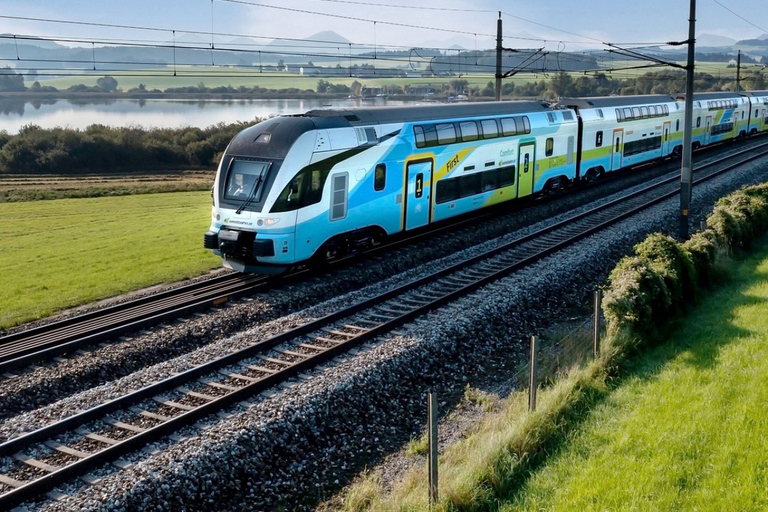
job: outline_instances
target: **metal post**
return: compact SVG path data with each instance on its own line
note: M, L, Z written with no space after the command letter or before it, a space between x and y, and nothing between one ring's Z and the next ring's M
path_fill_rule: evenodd
M690 0L690 7L687 72L685 102L685 110L683 152L681 175L680 216L680 240L687 240L689 231L689 213L692 194L692 130L694 79L695 14L695 0Z
M702 220L700 224L700 229L702 232L707 230L708 226L707 227L707 222L706 220Z
M593 339L593 356L596 360L599 355L600 333L600 323L601 315L600 317L601 296L602 294L600 289L596 289L594 293L594 316Z
M529 393L529 411L535 411L536 407L537 374L537 360L538 342L536 336L531 336L530 366Z
M502 75L501 71L502 59L502 24L501 13L499 10L497 25L496 54L495 97L496 101L500 101L501 97L501 87Z
M739 92L740 90L740 68L741 56L741 52L739 49L737 59L737 70L736 83L735 92Z
M438 434L437 399L435 393L429 393L428 398L428 417L429 467L429 496L430 510L437 503L438 497Z

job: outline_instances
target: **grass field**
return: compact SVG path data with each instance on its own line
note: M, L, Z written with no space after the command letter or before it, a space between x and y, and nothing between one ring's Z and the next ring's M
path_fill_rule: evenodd
M765 407L768 397L768 241L764 240L757 253L736 267L733 281L704 300L668 342L635 361L637 367L592 413L568 443L545 466L535 473L514 499L498 509L504 512L523 510L710 510L768 510L768 418Z
M214 180L215 171L188 171L102 175L81 175L73 176L51 175L16 175L0 174L0 203L48 199L114 196L121 195L166 192L195 191L210 190Z
M482 88L490 81L494 81L494 74L443 77L381 78L335 77L300 76L294 73L259 73L257 69L229 68L200 66L194 67L178 68L175 77L172 69L133 71L124 74L140 76L121 76L121 72L107 72L90 76L83 76L81 70L72 76L51 78L41 77L36 78L42 85L55 87L63 91L72 85L83 84L95 87L96 80L105 74L112 76L118 81L118 87L125 91L143 84L149 89L158 89L163 90L173 87L198 86L201 82L208 87L225 86L263 87L269 89L281 89L292 88L316 90L318 81L322 79L338 84L351 85L355 80L370 88L398 85L418 84L424 86L441 86L459 78L468 80L471 87L478 86ZM520 84L544 78L526 74L512 79L505 79L505 83L510 82Z
M205 191L132 195L127 196L9 203L0 203L0 214L7 220L4 235L0 241L0 267L2 271L2 285L0 289L0 329L49 315L59 310L159 283L175 281L201 274L220 265L220 260L202 247L202 235L210 224L210 193Z

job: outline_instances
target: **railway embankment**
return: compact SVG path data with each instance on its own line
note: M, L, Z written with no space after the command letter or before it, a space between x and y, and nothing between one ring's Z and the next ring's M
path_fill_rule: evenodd
M120 462L121 469L107 467L90 476L94 486L68 485L59 490L68 496L42 506L41 510L125 510L182 508L202 511L214 504L222 510L310 510L366 467L377 464L389 453L421 434L424 418L424 394L431 389L440 390L442 411L447 411L460 401L467 383L513 388L516 383L503 381L511 361L524 350L521 341L559 318L566 318L581 307L596 283L605 281L616 262L651 231L670 231L677 225L677 205L669 202L652 209L639 220L628 221L546 259L520 273L489 286L446 308L313 372L310 380L299 378L267 394L260 395L222 417L207 420ZM765 181L767 169L752 164L732 175L696 189L694 220L703 219L718 197L742 185ZM347 302L427 271L441 262L430 262L350 295L343 295L302 315L317 316L336 302ZM120 380L72 399L79 401L95 400L91 394L114 390L124 384ZM241 340L259 336L266 326L237 336ZM6 423L22 428L23 416Z
M768 184L743 189L719 200L702 229L682 244L658 232L647 237L609 273L602 303L607 332L597 359L573 369L560 380L539 390L537 411L528 412L528 392L512 393L501 410L488 416L469 436L447 448L440 458L440 501L433 510L486 510L491 503L505 503L499 510L581 510L588 508L688 509L760 508L764 461L757 453L764 453L765 422L758 403L768 384L765 378L766 352L759 308L765 302L765 260L755 256L738 266L731 257L748 255L755 241L761 254L765 253L768 224ZM369 476L350 488L342 507L346 510L414 510L427 507L428 481L423 467L412 470L389 492L383 492L376 476Z

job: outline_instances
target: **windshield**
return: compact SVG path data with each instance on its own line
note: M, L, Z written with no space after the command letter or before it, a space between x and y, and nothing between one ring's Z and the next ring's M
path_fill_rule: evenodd
M269 163L267 162L235 159L232 163L226 181L224 199L244 201L248 199L256 202L260 201L261 188Z

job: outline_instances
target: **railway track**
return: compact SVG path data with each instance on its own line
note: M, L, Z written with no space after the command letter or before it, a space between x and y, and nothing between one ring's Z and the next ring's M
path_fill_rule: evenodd
M135 332L197 312L206 310L229 301L264 290L279 283L305 279L312 269L301 268L283 276L275 277L235 274L230 274L195 283L38 327L22 331L0 338L0 376L41 361L48 361L63 354L70 353ZM516 204L501 213L496 209L488 209L455 223L434 226L390 241L386 244L366 251L366 258L415 242L423 242L425 235L435 236L443 232L470 229L485 218L509 214L526 205ZM330 264L331 268L346 265L348 258ZM751 152L757 148L749 148L739 153ZM718 165L720 161L706 165Z
M0 444L0 456L14 459L14 467L0 475L0 508L10 507L39 496L57 486L224 408L247 400L256 394L296 376L307 378L306 372L362 344L394 331L406 324L570 245L679 193L674 177L569 218L547 228L495 247L482 253L290 330L199 366ZM738 153L739 160L726 168L710 165L697 169L699 183L768 153L764 144L755 155L755 149ZM46 457L33 457L27 453L49 453Z

